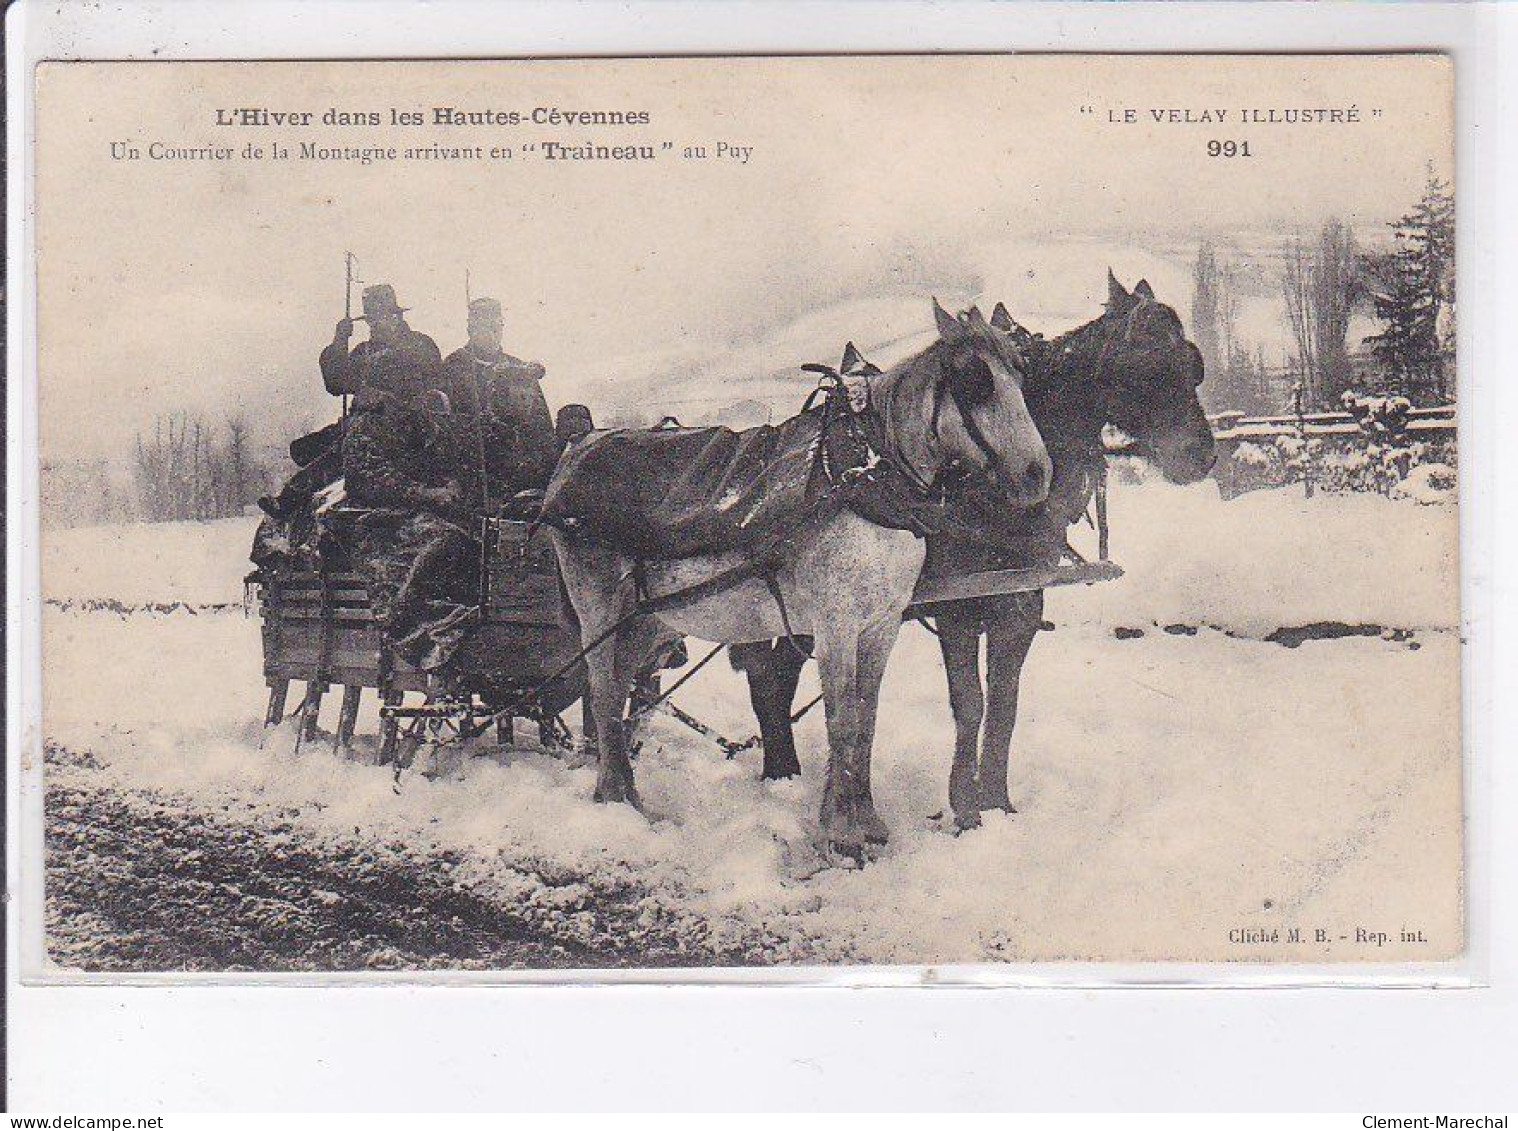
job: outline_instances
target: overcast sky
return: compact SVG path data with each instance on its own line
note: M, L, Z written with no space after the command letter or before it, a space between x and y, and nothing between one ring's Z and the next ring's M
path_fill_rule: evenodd
M785 396L773 375L806 360L834 360L843 342L910 344L932 327L929 294L951 303L1004 298L1028 325L1054 333L1098 314L1109 263L1131 284L1142 274L1186 317L1190 299L1190 255L1202 234L1253 255L1337 215L1371 238L1419 197L1428 163L1449 175L1451 71L1440 59L1018 57L432 64L60 64L39 76L39 249L43 458L114 455L160 412L241 413L275 433L334 414L314 364L343 308L343 251L355 251L365 280L390 282L445 353L463 341L465 269L476 293L499 296L507 310L507 349L546 362L550 403L643 404ZM516 145L531 142L676 145L652 162L546 162L533 155L467 164L111 160L110 142L268 146L276 138L288 145ZM217 109L258 106L281 110L497 109L648 110L648 126L309 129L216 127ZM1239 108L1353 108L1359 124L1239 126ZM1278 305L1268 290L1245 306L1245 337L1279 342ZM1226 124L1153 124L1150 110L1229 108ZM752 146L750 159L682 160L685 144ZM1249 158L1207 158L1210 139L1248 140ZM1112 124L1129 107L1140 120Z

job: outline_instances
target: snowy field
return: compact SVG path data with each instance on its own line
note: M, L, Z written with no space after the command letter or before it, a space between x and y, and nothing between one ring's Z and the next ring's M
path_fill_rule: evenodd
M652 722L636 767L649 817L589 802L594 772L533 752L471 763L463 780L433 782L335 758L321 742L294 753L288 732L258 746L263 702L258 627L239 607L253 520L48 532L43 549L50 955L61 967L317 969L815 963L943 963L1086 959L1443 958L1461 949L1456 508L1363 496L1302 499L1298 490L1262 491L1223 504L1211 483L1184 489L1154 483L1113 489L1113 555L1129 572L1117 583L1055 591L1027 669L1011 778L1016 815L990 815L982 828L956 836L944 816L953 730L935 641L909 624L888 670L875 761L876 800L893 837L879 859L860 870L819 854L812 837L825 750L819 710L800 724L801 782L760 783L758 750L731 760L668 717ZM755 730L739 677L716 662L677 694L680 705L734 738ZM1291 930L1328 932L1328 943L1230 942L1229 932Z

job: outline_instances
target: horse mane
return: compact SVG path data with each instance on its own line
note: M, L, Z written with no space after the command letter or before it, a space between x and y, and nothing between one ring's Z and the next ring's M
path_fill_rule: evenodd
M903 464L924 482L931 480L937 471L940 454L930 434L933 399L932 390L939 376L939 366L932 363L947 345L937 337L929 346L868 379L869 399L880 419L883 443L888 449L885 455Z
M1103 342L1098 339L1110 324L1114 312L1108 310L1095 319L1050 339L1036 336L1022 346L1030 367L1025 392L1030 412L1050 451L1088 448L1098 438L1106 421L1096 371Z

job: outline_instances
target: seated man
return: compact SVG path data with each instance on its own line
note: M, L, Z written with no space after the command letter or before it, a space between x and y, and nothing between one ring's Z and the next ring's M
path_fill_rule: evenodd
M455 472L458 440L451 425L446 395L434 389L409 402L393 393L370 389L359 395L352 412L343 452L343 469L348 505L365 510L355 521L333 525L331 531L367 582L372 606L388 644L403 660L427 671L444 667L478 619L480 550Z
M367 389L377 389L410 398L438 385L441 360L437 346L430 337L411 329L404 318L406 308L400 307L394 289L388 283L367 287L362 294L363 315L358 319L345 317L338 322L333 341L320 352L319 366L327 392L335 396L356 395ZM341 444L345 422L340 420L291 443L290 456L300 468L274 497L259 499L260 507L275 520L292 520L313 494L341 475ZM369 338L348 350L355 320L368 322Z
M499 500L521 491L545 486L557 460L559 447L549 409L540 384L545 372L541 364L523 361L505 352L502 343L504 323L500 302L491 298L477 298L469 305L468 342L442 362L442 385L448 393L455 413L471 419L480 432L475 438L475 460L488 483L489 494ZM472 498L481 492L465 491Z

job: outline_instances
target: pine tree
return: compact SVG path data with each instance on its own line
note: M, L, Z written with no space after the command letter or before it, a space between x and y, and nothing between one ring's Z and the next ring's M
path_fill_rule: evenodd
M1417 399L1447 399L1451 391L1454 254L1454 199L1448 185L1430 171L1424 195L1412 211L1391 224L1395 242L1392 251L1370 258L1367 264L1375 281L1373 301L1377 318L1384 324L1382 332L1367 339L1374 355L1392 377L1395 389Z

